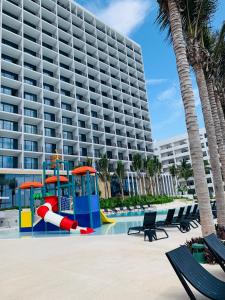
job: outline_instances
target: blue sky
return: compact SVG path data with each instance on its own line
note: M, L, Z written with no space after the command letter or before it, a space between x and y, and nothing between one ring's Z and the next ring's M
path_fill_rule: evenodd
M77 0L76 2L82 5L92 12L109 25L128 36L141 45L142 49L145 68L145 75L147 83L153 139L158 140L171 137L175 135L185 133L186 129L182 102L179 89L179 85L174 55L172 47L165 39L165 34L159 31L158 26L154 23L157 13L158 6L156 0L94 0L90 1L86 0ZM218 0L218 9L213 22L214 28L219 28L225 18L225 11L224 0ZM194 78L192 74L193 85L196 101L196 107L199 123L199 127L204 127L197 87Z

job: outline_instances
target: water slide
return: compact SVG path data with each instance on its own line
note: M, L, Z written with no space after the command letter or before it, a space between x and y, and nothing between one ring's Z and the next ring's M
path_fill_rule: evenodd
M58 201L57 197L51 196L45 198L45 204L41 205L37 210L37 212L38 216L42 218L45 222L48 222L64 230L71 231L69 232L74 233L80 230L80 234L89 234L94 232L93 228L89 228L79 227L77 221L62 216L56 213L58 210Z
M107 224L111 223L115 223L117 222L113 219L107 217L105 213L101 210L100 209L100 214L102 223Z

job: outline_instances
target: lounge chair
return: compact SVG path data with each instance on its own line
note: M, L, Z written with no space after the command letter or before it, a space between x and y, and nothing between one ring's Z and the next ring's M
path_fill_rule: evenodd
M192 205L188 205L185 214L184 213L185 207L180 207L178 214L178 216L173 219L173 223L181 223L182 220L183 224L186 222L186 223L189 222L191 227L193 228L197 228L198 226L194 221L193 217L189 217L191 216L191 211ZM197 216L196 217L197 219Z
M167 239L169 237L165 229L161 228L156 225L156 220L157 212L155 211L153 212L146 212L144 215L143 225L141 226L130 227L128 230L127 234L130 235L134 234L138 234L147 230L151 230L160 231L164 232ZM157 237L156 238L157 240Z
M130 211L134 211L135 207L134 209L134 206L129 206L128 209Z
M202 294L210 299L219 300L225 300L225 282L218 279L211 274L198 263L194 258L186 246L181 246L181 247L166 253L166 255L178 277L191 300L196 300L196 298L189 286L187 282L188 282L198 291Z
M177 217L175 217L173 218L173 222L178 222L182 219L185 208L186 207L180 207L180 209L179 209Z
M156 222L156 226L161 227L175 227L179 229L182 233L186 233L186 232L190 231L190 222L187 220L181 218L180 220L176 221L174 221L174 219L175 209L169 209L167 213L167 215L164 221L160 221Z
M115 213L121 213L121 209L119 207L115 207L114 210Z
M211 253L212 253L216 260L223 270L225 273L225 247L223 243L217 238L215 234L211 234L205 237L204 238L205 243L209 249ZM225 296L224 297L225 299Z

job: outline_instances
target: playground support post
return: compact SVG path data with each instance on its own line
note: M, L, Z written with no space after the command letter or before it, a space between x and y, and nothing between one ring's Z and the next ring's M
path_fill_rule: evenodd
M89 208L90 222L90 226L92 229L93 225L93 220L91 206L91 196L90 181L90 175L89 170L86 175L87 184L87 188L88 204Z

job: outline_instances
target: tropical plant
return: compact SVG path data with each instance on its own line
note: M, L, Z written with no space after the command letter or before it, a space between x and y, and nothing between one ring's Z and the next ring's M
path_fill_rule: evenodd
M178 169L175 164L171 165L169 168L169 172L172 177L174 189L175 192L177 189L177 181Z
M115 170L115 175L117 176L119 183L122 197L124 200L124 192L123 185L123 181L125 177L125 167L123 163L121 162L123 161L118 161L117 164L117 166Z
M86 162L85 162L87 166L92 166L93 162L93 159L88 157L86 158Z
M193 171L192 167L190 163L187 163L187 160L183 159L181 162L181 163L178 167L178 176L179 178L184 180L185 182L185 186L186 184L187 189L189 189L189 180L193 175Z
M10 190L11 190L12 198L12 205L14 208L15 204L14 200L16 192L16 187L17 189L18 184L17 180L14 178L12 178L12 179L8 181L8 185Z
M194 175L196 190L199 204L199 208L201 220L201 227L203 235L204 236L215 232L215 230L212 213L211 209L207 183L205 176L204 164L198 125L195 107L195 100L191 81L189 64L187 59L186 46L183 33L181 11L183 10L179 6L180 1L172 0L158 0L159 6L159 11L157 21L162 30L168 30L168 36L171 38L176 58L177 69L180 83L181 93L184 106L186 125L189 139L190 151Z
M211 18L216 9L217 0L193 0L185 1L183 0L183 8L181 12L182 18L182 25L186 43L186 47L188 56L188 60L194 71L199 91L200 100L201 100L203 116L208 140L208 146L210 157L210 161L213 178L216 199L218 199L218 224L225 227L225 199L222 175L221 172L219 155L218 150L215 146L217 143L217 137L215 128L210 103L204 70L206 64L208 60L208 53L206 50L204 43L204 34L210 24ZM225 154L224 147L219 147L220 156L223 169L225 174Z
M96 165L99 177L104 184L105 195L107 199L109 196L109 190L108 183L110 180L110 176L109 167L110 159L108 159L106 154L104 154L96 163Z
M135 171L137 175L137 179L138 193L140 196L142 193L142 188L140 180L141 182L141 171L143 167L143 160L140 154L139 153L135 153L133 156L132 166L134 171Z

